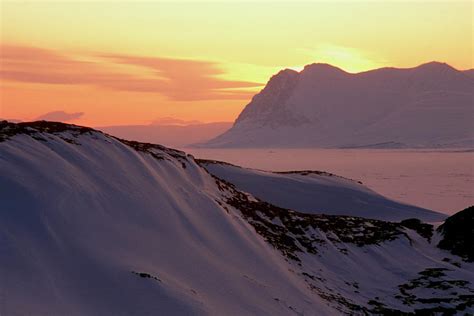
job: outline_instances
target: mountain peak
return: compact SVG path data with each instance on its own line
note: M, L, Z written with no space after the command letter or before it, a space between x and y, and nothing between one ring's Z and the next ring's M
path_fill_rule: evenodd
M345 71L340 68L337 67L326 63L313 63L305 66L301 73L305 73L312 72L310 73L316 72L324 74L337 73L346 73Z
M286 75L290 76L298 74L299 73L295 70L288 68L286 68L280 71L275 75L273 76L277 76Z
M299 75L300 74L296 71L291 69L285 69L280 71L276 74L271 77L263 91L273 91L277 90L278 91L282 89L288 88L291 86L293 86Z
M425 63L418 66L413 69L415 69L422 70L420 69L435 71L443 70L444 71L448 70L451 71L457 71L457 70L448 64L443 62L434 61L430 61L432 62Z
M299 73L296 71L292 69L286 68L273 75L268 82L268 84L270 84L277 81L279 82L280 81L293 80L298 77Z

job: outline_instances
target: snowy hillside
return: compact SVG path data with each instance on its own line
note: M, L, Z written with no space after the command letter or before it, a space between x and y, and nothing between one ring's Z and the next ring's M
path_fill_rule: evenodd
M417 218L426 222L438 222L446 219L445 215L421 208L393 201L380 195L358 182L325 172L315 171L273 172L243 168L226 163L208 160L199 160L200 164L206 168L210 173L235 185L237 188L275 205L308 213L357 216L361 217L391 221L398 221L410 218Z
M474 264L436 245L444 237L430 226L414 220L395 223L352 217L300 213L271 205L237 189L231 184L213 177L187 154L157 145L121 140L88 128L49 122L19 123L0 122L0 315L200 315L299 315L374 314L391 311L408 311L474 312Z
M414 68L405 69L385 68L354 74L348 73L338 68L325 64L314 64L306 66L301 72L286 69L273 76L262 91L256 95L239 116L230 130L201 146L208 147L360 147L383 148L424 147L469 147L474 145L474 131L471 124L474 119L474 80L470 73L457 70L444 63L431 62Z

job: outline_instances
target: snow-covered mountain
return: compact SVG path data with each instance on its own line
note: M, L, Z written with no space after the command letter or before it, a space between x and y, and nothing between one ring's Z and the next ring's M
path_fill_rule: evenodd
M312 64L307 66L300 72L287 69L280 72L271 78L264 89L254 97L241 113L230 130L202 145L208 147L363 147L386 148L415 147L465 147L474 145L474 130L471 125L474 120L474 79L468 71L459 71L444 63L432 62L413 68L403 69L385 68L354 74L348 73L338 68L325 64Z
M0 315L11 315L290 315L375 314L393 312L474 312L474 263L459 250L473 239L468 230L464 239L455 239L450 232L455 231L458 218L438 231L416 220L408 220L398 223L352 217L301 213L272 205L238 189L230 183L211 175L190 156L185 153L157 145L121 140L89 128L50 122L14 123L0 122ZM472 217L462 216L462 225L474 225ZM442 250L437 243L449 239Z
M474 69L468 69L470 70L465 70L464 73L465 74L473 78L474 78Z
M301 171L273 172L244 168L227 163L209 160L198 160L211 174L233 184L240 190L250 193L254 196L280 207L296 210L306 213L355 216L390 221L399 221L411 218L417 218L426 222L439 222L445 219L446 215L435 212L418 207L397 202L384 197L356 181L325 172L317 171Z

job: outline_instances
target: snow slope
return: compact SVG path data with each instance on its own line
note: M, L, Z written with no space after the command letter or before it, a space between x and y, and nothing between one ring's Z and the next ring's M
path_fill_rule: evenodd
M280 72L271 78L264 89L254 97L241 113L230 130L202 145L208 147L357 147L384 148L423 147L472 147L474 143L474 131L471 124L474 119L474 78L467 72L459 71L444 63L432 62L413 68L403 69L385 68L354 74L348 73L338 68L325 64L316 64L308 65L300 72L287 69Z
M208 160L199 160L199 163L203 166L212 174L237 186L237 188L275 205L308 213L357 216L361 217L391 221L398 221L410 218L417 218L426 222L438 222L445 219L446 215L418 207L397 202L384 197L371 190L361 183L332 174L318 171L304 171L274 172L243 168L231 164Z
M224 315L320 315L374 313L385 310L412 311L420 309L473 312L474 265L435 246L441 236L429 226L416 222L398 224L352 217L304 214L280 208L259 200L212 176L185 153L156 145L121 140L91 129L58 123L42 122L15 124L0 122L0 314L5 315Z

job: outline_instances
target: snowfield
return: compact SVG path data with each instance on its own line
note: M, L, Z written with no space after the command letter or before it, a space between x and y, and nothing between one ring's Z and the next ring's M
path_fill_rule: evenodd
M356 216L391 221L398 221L410 218L417 218L426 222L439 222L445 219L446 215L421 208L397 202L384 197L371 190L359 182L321 171L303 171L273 172L243 168L227 163L209 160L198 160L200 164L212 174L236 185L238 189L248 192L261 199L281 207L292 209L307 213Z
M50 122L14 123L0 122L0 315L292 315L374 314L392 312L437 311L447 313L474 313L474 264L467 259L438 248L437 243L445 237L430 225L414 220L397 223L357 217L302 213L270 204L209 173L186 153L155 145L121 140L88 128Z

